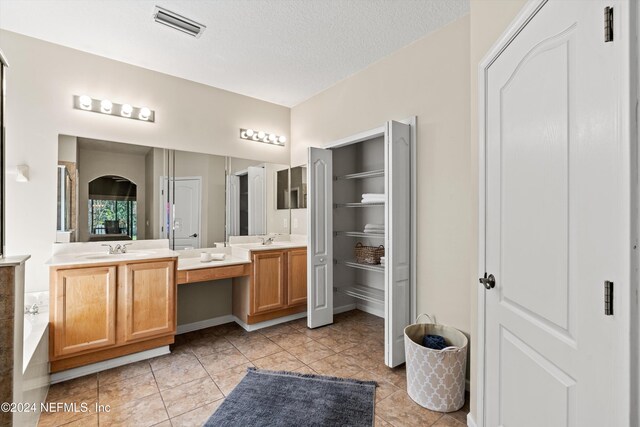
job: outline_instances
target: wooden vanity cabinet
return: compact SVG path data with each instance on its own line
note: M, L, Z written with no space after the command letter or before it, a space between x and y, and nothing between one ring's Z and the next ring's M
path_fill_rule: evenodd
M252 253L252 273L251 277L252 283L251 289L252 297L252 314L256 314L270 311L285 308L287 302L285 292L286 260L286 255L285 251L262 251Z
M239 277L234 279L233 290L233 314L244 323L253 324L301 312L306 310L306 248L295 248L291 249L277 249L261 251L253 251L251 255L251 273L249 277Z
M56 372L173 343L176 329L176 261L172 259L117 263L110 265L52 267L51 272L50 349L51 372Z
M287 305L290 306L302 304L306 305L307 301L307 252L306 248L288 250L287 255L288 274L287 289Z

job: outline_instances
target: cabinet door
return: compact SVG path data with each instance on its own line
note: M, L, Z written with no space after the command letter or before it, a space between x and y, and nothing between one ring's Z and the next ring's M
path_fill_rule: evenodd
M302 249L294 249L287 252L287 268L288 272L287 289L287 304L290 306L302 304L306 304L307 298L307 252L306 247Z
M251 287L252 289L252 314L264 312L286 307L285 286L285 251L269 251L267 252L257 252L253 254L253 267Z
M100 267L82 268L55 271L52 278L54 287L54 293L52 313L52 334L53 338L52 357L55 358L116 345L116 266L110 266Z
M153 262L127 264L120 267L119 276L118 321L118 340L123 343L172 334L176 331L176 311L175 298L176 290L174 261L159 261Z

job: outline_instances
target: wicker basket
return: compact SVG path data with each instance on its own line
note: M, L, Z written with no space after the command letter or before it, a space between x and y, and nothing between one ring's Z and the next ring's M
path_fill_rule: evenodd
M359 241L354 248L356 262L364 264L368 264L375 265L380 264L380 258L385 255L385 248L381 245L377 247L373 246L365 246Z

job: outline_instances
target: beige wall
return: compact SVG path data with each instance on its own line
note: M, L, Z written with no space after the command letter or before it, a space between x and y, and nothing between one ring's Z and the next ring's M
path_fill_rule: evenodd
M56 217L56 174L58 134L79 135L89 138L221 155L228 155L278 163L289 163L289 148L240 140L238 129L249 126L259 129L269 129L290 139L290 110L284 107L173 77L6 31L0 31L0 47L8 59L6 102L7 169L23 163L30 167L30 183L7 182L6 196L7 210L7 254L32 254L27 266L26 291L40 291L48 289L48 272L44 263L51 253L51 246L55 239ZM108 98L114 101L148 106L156 111L156 123L147 123L72 109L73 95L87 94L97 98Z
M477 373L475 348L477 348L477 296L479 288L477 281L478 235L478 217L477 213L478 199L478 72L479 63L522 8L527 0L471 0L470 7L471 22L470 29L470 96L470 145L469 150L471 158L470 167L471 191L469 195L472 208L469 211L469 220L472 231L470 235L471 239L469 243L472 251L469 280L471 291L470 305L471 313L471 378L475 379ZM471 414L477 414L476 401L477 391L475 387L475 381L472 381L471 396Z
M458 328L467 333L471 332L469 279L473 253L469 210L474 208L470 200L471 186L469 140L469 17L467 16L421 39L297 106L292 109L292 165L305 163L307 146L319 146L340 138L381 125L391 119L401 120L414 115L418 117L417 153L418 197L418 267L417 288L418 311L436 315L438 321Z

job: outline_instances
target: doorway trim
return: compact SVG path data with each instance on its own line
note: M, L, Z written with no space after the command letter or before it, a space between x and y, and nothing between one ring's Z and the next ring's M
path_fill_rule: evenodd
M170 190L164 187L166 182L181 180L195 180L199 181L199 192L200 208L198 212L199 223L198 232L198 236L199 246L202 247L202 241L203 195L203 180L202 176L189 176L169 177L165 175L159 177L160 182L159 193L158 195L160 198L158 207L160 211L158 227L160 231L161 239L168 239L169 241L170 249L173 249L174 242L173 223L175 212L175 195L173 192L173 186ZM162 231L162 227L163 227L167 218L165 214L165 207L163 198L168 196L162 194L165 189L169 193L169 202L171 206L170 218L168 219L170 223L170 227L167 231Z
M625 315L629 321L629 326L619 333L627 337L628 345L622 349L627 352L625 359L626 364L614 374L620 378L624 376L620 373L626 371L628 382L619 385L626 388L627 401L623 404L629 411L629 420L632 425L638 425L640 417L640 409L629 405L640 397L639 387L640 375L634 366L640 360L638 313L638 302L635 296L639 286L638 266L640 262L637 248L639 239L639 201L638 166L640 154L635 146L638 142L638 121L636 106L639 98L637 90L640 85L638 73L638 42L635 37L640 16L634 2L627 3L612 1L616 6L616 18L623 23L616 28L623 32L631 32L627 36L628 44L622 37L620 49L628 49L630 62L623 64L621 85L626 79L631 90L621 96L620 110L629 112L621 115L619 127L621 141L628 143L631 149L629 162L630 172L630 216L630 229L633 235L629 236L630 250L629 293L619 297L629 302ZM489 68L514 39L549 0L529 0L479 63L477 72L478 92L478 244L477 277L482 277L485 271L486 231L486 159L487 81ZM467 425L475 427L484 427L485 407L484 391L485 387L485 293L475 279L473 284L477 290L477 317L476 400L476 420L470 412L467 417Z

